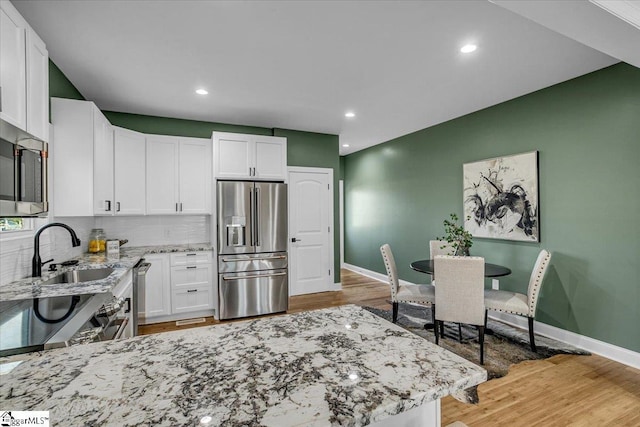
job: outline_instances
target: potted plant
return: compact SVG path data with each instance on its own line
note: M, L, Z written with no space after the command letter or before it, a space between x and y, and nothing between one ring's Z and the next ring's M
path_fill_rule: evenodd
M440 240L445 240L453 246L455 250L454 255L461 256L469 256L469 250L473 243L471 233L465 230L463 225L458 225L458 216L454 213L450 213L450 219L445 219L443 222L445 230L445 236L437 238Z

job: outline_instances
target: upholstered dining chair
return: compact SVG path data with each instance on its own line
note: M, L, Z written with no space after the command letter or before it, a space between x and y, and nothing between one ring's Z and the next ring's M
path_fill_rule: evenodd
M540 293L542 283L551 259L551 253L543 249L538 256L529 280L527 295L510 291L489 289L485 290L485 304L487 312L485 312L485 325L486 327L487 314L488 310L491 310L523 316L528 318L530 345L533 352L537 351L535 343L534 332L534 321L538 298Z
M430 259L434 259L435 256L440 255L454 255L456 250L454 246L450 243L445 240L430 240L429 244L430 246ZM462 340L462 336L461 325L462 324L458 323L458 332L459 342L463 341ZM435 279L431 275L431 284L436 285Z
M438 255L454 255L455 249L452 244L444 240L430 240L429 244L430 250L430 259L434 259ZM432 275L432 284L436 284L433 282L434 278Z
M479 334L480 354L480 364L484 364L484 341L485 319L484 292L484 258L480 257L461 256L451 256L437 255L434 259L434 273L437 284L435 288L435 303L439 310L435 313L436 329L440 326L440 334L436 333L436 344L439 344L439 335L443 335L444 322L462 323L477 326Z
M399 303L417 303L425 305L431 305L435 314L435 293L434 286L429 284L425 285L409 284L400 284L395 261L391 248L388 244L384 244L380 249L385 265L391 290L392 312L393 323L397 322Z

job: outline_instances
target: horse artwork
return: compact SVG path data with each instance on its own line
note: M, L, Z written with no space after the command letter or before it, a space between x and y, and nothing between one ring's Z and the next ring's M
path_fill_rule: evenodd
M480 237L524 241L539 242L538 187L538 151L463 164L464 196L465 229L475 237Z

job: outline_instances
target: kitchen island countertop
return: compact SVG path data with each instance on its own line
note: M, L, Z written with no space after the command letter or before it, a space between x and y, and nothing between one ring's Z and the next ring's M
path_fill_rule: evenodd
M31 357L3 377L0 387L0 407L18 410L47 410L56 425L115 425L194 426L202 416L212 416L214 425L238 426L243 425L287 426L300 425L368 425L434 401L452 393L486 381L486 370L357 306L349 305L340 307L137 337L120 341L90 344L79 347L47 351Z
M120 281L123 277L144 255L149 254L202 251L212 251L212 246L208 242L198 244L162 245L121 248L119 259L108 259L105 254L92 254L86 253L73 259L79 260L78 265L71 267L63 267L57 272L43 271L42 277L36 278L29 277L7 284L0 287L0 301L20 300L36 298L42 298L86 294L97 294L110 292ZM109 276L103 279L88 282L51 284L43 285L42 282L65 271L71 270L104 268L104 266L115 269Z

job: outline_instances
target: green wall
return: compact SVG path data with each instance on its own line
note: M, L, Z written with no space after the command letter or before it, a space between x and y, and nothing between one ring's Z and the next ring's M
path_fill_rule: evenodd
M76 87L71 83L60 69L49 59L49 91L50 98L53 97L66 98L71 99L86 100Z
M426 277L410 269L409 262L429 256L428 241L444 233L442 221L452 212L462 215L462 163L535 150L539 150L541 243L524 243L476 238L471 249L472 255L484 256L489 262L510 266L514 273L500 280L500 288L526 293L528 277L540 248L546 248L554 254L540 297L536 320L635 351L640 352L640 220L640 69L621 63L607 68L436 126L431 127L347 156L345 162L345 262L381 273L385 271L379 249L386 241L392 246L402 279L418 283L427 281Z
M334 282L340 282L340 254L339 211L339 196L338 183L340 179L339 138L337 135L314 133L291 130L279 129L274 129L274 135L279 136L287 137L287 160L289 166L329 168L333 169L334 207L334 222L333 226L334 236Z

